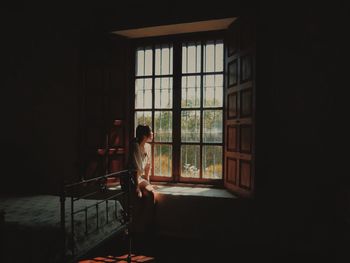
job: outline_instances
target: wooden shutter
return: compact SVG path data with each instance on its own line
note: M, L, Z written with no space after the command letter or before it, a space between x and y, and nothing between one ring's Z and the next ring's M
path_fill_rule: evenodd
M231 24L227 32L227 43L225 51L225 71L226 75L225 82L225 144L224 181L225 187L236 194L241 196L252 197L254 193L254 183L255 167L254 162L255 144L254 140L255 136L255 68L255 26L254 19L247 17L240 17Z

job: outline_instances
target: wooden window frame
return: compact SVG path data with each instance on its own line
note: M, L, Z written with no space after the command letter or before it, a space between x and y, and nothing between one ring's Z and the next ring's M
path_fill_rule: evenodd
M134 134L135 126L134 120L136 111L152 111L152 129L154 126L154 111L166 111L170 110L173 112L173 142L152 142L152 151L154 151L154 145L161 144L172 145L172 177L154 176L152 170L151 181L156 182L189 183L209 185L213 185L223 187L224 179L224 170L225 160L224 156L225 148L226 134L224 121L225 107L225 99L221 107L203 107L203 80L205 75L212 75L214 74L223 76L223 96L225 91L224 84L226 80L226 75L224 70L219 72L203 72L203 57L204 51L203 49L205 41L222 40L225 49L225 30L216 31L186 34L138 39L132 41L132 68L135 69L136 63L136 58L135 56L137 47L152 47L153 54L152 63L153 70L151 76L144 76L152 78L152 89L154 89L155 78L167 76L163 75L155 75L155 47L164 44L172 44L173 48L173 75L166 75L173 78L173 95L172 102L173 104L171 109L155 109L154 104L154 92L152 92L152 109L138 110L135 109L135 80L143 77L136 77L136 72L131 73L132 103L131 108L133 112L131 119L131 133ZM222 146L222 175L221 179L206 179L202 178L202 150L205 145ZM200 142L190 143L181 143L181 125L174 125L176 123L181 123L181 111L195 109L201 111L200 130ZM205 143L202 141L203 127L202 115L205 110L214 110L222 110L222 119L223 123L222 130L222 143ZM200 76L201 80L201 99L199 108L181 108L181 80L183 76ZM200 178L191 178L181 177L181 145L196 145L200 146ZM201 71L198 73L182 73L182 42L201 41ZM222 57L225 61L225 56ZM154 158L151 159L154 163Z

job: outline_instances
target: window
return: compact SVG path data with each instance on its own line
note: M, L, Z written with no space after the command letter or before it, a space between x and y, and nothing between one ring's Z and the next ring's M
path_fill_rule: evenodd
M214 40L190 41L174 41L163 44L156 44L136 47L134 127L140 124L147 124L151 126L154 132L154 140L152 144L152 158L153 162L152 179L160 181L191 182L220 182L223 178L223 121L224 49L223 40L215 39Z

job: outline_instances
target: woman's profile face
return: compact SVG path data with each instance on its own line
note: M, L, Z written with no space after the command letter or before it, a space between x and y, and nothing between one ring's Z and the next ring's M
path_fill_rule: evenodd
M147 137L146 142L152 142L153 138L153 133L151 129L150 132L148 136L147 135L146 139Z

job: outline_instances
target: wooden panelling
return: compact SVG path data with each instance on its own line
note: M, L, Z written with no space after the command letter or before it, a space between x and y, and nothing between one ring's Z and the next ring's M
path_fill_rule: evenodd
M240 17L228 28L228 38L229 42L226 50L225 65L226 74L227 78L225 92L226 111L225 118L226 145L225 158L226 163L225 168L224 184L226 188L238 195L244 197L254 197L254 179L255 171L254 167L255 159L255 146L254 142L255 126L255 71L254 67L255 63L255 26L255 20L250 17Z
M241 57L241 61L240 66L241 64L240 73L241 73L240 80L242 82L244 82L252 79L253 68L252 67L252 59L251 55L246 55Z
M239 179L239 186L246 189L251 189L251 162L243 160L240 160Z
M237 59L234 60L228 64L228 86L230 87L236 85L237 85L238 79L238 66Z
M252 129L251 125L241 125L240 128L240 148L240 152L247 153L249 153L250 154L252 150Z
M226 160L227 170L227 182L234 184L236 184L237 179L237 160L233 158L228 157Z
M228 109L227 114L227 118L230 119L235 118L237 115L237 92L234 92L228 95L228 106L227 104Z
M229 125L231 126L227 126L227 151L229 151L233 152L237 151L237 126L235 125Z
M249 117L251 116L253 111L252 106L252 89L241 90L240 103L240 116L243 117Z

